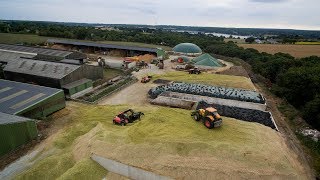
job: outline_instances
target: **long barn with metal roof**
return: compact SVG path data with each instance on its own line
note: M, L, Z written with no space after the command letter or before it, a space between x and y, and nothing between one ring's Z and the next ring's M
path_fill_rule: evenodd
M4 44L0 44L0 50L5 50L11 52L19 52L32 53L36 54L42 58L47 58L51 57L51 59L55 59L59 60L66 59L85 59L86 57L86 55L78 52L68 51L53 49L37 47L33 47L17 45Z
M92 48L92 51L96 51L97 50L101 51L120 50L126 51L126 55L129 56L131 56L139 54L144 54L148 53L153 54L160 56L164 54L164 51L160 49L156 48L139 47L131 46L119 45L100 43L91 42L77 41L66 40L56 39L49 39L48 38L47 43L51 44L55 44L71 46L75 46L79 48L79 49L88 48Z
M72 87L77 91L72 94L76 94L82 91L92 88L92 81L103 78L103 69L97 66L83 65L76 65L60 63L44 61L20 58L20 59L11 60L4 66L3 73L5 79L15 81L34 84L49 87L61 89L65 89L67 95L69 93L69 89L64 87L68 87L75 82L83 82L85 83ZM89 78L90 82L87 82Z
M5 50L1 50L0 48L0 63L5 63L6 65L9 61L18 59L23 58L33 58L38 54L34 53L17 52L15 52Z
M0 80L0 112L13 115L18 115L31 118L40 118L48 116L48 115L65 107L65 98L63 90L23 83L5 80Z

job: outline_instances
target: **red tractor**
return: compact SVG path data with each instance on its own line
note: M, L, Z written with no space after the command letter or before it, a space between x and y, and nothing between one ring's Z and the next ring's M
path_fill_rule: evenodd
M143 77L141 80L141 83L146 83L150 81L152 77L153 76L145 76L147 77Z
M125 111L120 113L116 116L113 119L113 123L119 125L124 126L129 123L133 123L136 120L140 120L142 115L144 115L144 113L140 112L135 112L131 109L129 109Z

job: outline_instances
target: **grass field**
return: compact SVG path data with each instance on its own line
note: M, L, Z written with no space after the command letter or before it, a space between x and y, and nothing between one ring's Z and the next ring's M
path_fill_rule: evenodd
M0 43L13 44L19 44L23 43L32 44L41 44L46 42L49 37L38 36L36 35L18 34L0 33Z
M153 76L153 79L163 79L172 81L176 81L194 83L205 84L218 86L229 87L238 88L242 89L255 90L255 88L253 84L249 78L237 76L224 75L218 74L202 73L199 75L195 75L193 74L191 75L186 72L174 71L175 72L170 72L166 74L162 74L156 75Z
M25 43L30 44L40 44L44 43L49 39L51 38L56 39L64 39L62 38L47 37L35 35L19 34L0 33L0 43L15 44ZM165 50L171 50L171 48L167 46L163 46L150 44L133 42L129 42L111 41L97 41L100 43L110 44L119 45L134 46L138 47L157 48L162 48ZM82 41L84 40L74 40L77 41ZM88 42L89 41L84 41L86 42Z
M190 111L163 107L128 106L124 105L114 106L94 106L71 102L66 109L55 114L58 122L64 120L68 122L59 135L54 137L51 144L47 144L47 150L54 150L51 155L35 163L31 168L19 175L16 179L76 179L100 179L108 173L89 159L91 153L93 153L160 174L180 179L189 178L189 179L213 177L220 178L274 178L279 179L304 178L305 174L301 174L299 165L289 150L280 134L268 127L255 123L251 123L223 117L223 126L217 129L209 130L200 123L193 120L190 116ZM128 108L132 108L146 113L141 121L123 127L112 125L112 119L115 114Z
M278 52L288 53L297 58L312 56L313 55L320 56L320 45L300 45L274 44L237 44L240 46L246 48L252 48L256 49L261 52L265 52L267 53L274 54Z

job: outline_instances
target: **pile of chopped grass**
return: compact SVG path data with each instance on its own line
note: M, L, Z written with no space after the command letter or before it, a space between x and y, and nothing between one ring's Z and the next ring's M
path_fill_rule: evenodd
M63 175L58 178L59 180L68 179L86 179L91 180L98 179L102 179L106 176L107 172L104 168L93 161L94 160L88 159L84 159L77 163L71 168L66 171Z
M32 168L24 172L16 177L17 180L22 179L20 180L27 179L33 180L40 179L55 179L59 177L66 172L66 171L74 166L75 162L73 159L72 154L69 152L62 152L60 151L55 154L45 158L41 160L34 164Z
M75 176L79 178L100 179L102 175L106 175L107 172L103 171L99 165L95 165L86 156L77 163L71 155L73 148L78 145L76 140L91 131L96 125L101 124L102 129L96 132L96 135L89 139L91 143L96 142L103 152L109 152L107 148L116 148L115 151L119 152L119 162L123 158L129 162L140 162L138 152L143 153L144 158L150 159L152 155L176 155L188 158L204 153L209 157L214 157L218 162L240 163L246 167L258 171L262 171L275 167L282 173L288 174L297 172L291 164L292 160L279 134L270 128L259 124L240 121L230 118L223 117L223 126L212 130L207 129L203 124L192 119L188 110L148 106L142 107L122 105L112 106L104 106L88 105L72 102L72 113L66 117L70 119L70 123L66 126L61 134L55 137L53 145L57 150L54 154L35 163L32 168L28 170L19 176L20 179L54 179L58 178L65 179ZM141 111L145 113L141 120L126 126L116 126L112 124L113 117L118 113L131 107L136 111ZM83 148L87 148L89 142L85 142ZM89 176L97 173L97 176ZM109 146L103 146L104 143Z
M242 89L255 90L255 88L253 84L249 78L237 76L224 75L218 74L202 73L198 75L194 74L189 74L186 72L175 71L173 72L169 72L165 74L153 75L154 80L155 79L161 79L173 81L183 82L194 83L205 84L210 85L227 87L238 88Z

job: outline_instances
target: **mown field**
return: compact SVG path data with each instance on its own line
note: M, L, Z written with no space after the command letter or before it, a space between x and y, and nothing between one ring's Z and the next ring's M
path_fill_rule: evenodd
M49 152L48 156L35 162L33 166L15 178L20 179L101 179L109 173L90 160L91 153L119 161L123 163L142 168L156 173L180 179L204 179L208 177L224 178L251 178L302 179L306 177L294 156L288 148L280 134L270 128L257 123L251 123L223 117L223 127L210 130L200 123L193 120L190 116L190 111L186 110L162 107L130 106L125 105L107 106L87 105L73 102L69 102L67 108L55 114L53 118L60 122L65 120L68 124L46 144L46 149L43 153ZM119 112L131 108L146 113L142 120L127 126L116 126L112 124L112 118Z
M20 44L24 43L29 44L42 44L46 42L49 37L38 36L36 35L18 34L0 33L0 43L13 44Z
M308 57L313 55L320 56L320 45L297 45L277 44L238 44L238 46L246 48L252 48L256 49L261 52L265 52L267 53L274 54L279 52L288 53L297 58Z
M47 37L35 35L19 34L0 33L0 43L15 44L20 44L24 43L29 44L41 44L45 43L48 39L52 38L53 39L64 39L62 38ZM162 46L150 44L133 42L129 42L111 41L98 41L99 43L112 44L117 45L134 46L138 47L157 48L161 48L165 50L171 50L171 48L167 46ZM81 40L75 40L76 41L83 41ZM68 39L70 40L74 40L74 39ZM89 42L87 41L86 41L84 42Z

